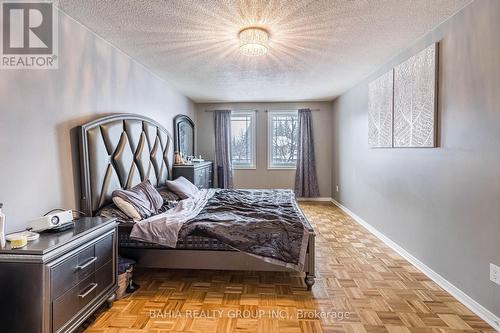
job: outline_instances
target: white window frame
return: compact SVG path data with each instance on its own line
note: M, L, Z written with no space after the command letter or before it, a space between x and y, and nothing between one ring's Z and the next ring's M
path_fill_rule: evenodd
M267 170L296 170L296 164L292 166L276 166L272 164L272 116L277 115L295 115L298 117L298 110L277 110L273 111L267 111L267 129L268 127L267 134Z
M237 165L232 162L233 169L238 170L256 170L256 125L257 127L256 120L257 122L256 115L256 110L240 110L238 111L233 111L231 116L251 116L251 137L252 135L251 144L251 155L252 163L248 165Z

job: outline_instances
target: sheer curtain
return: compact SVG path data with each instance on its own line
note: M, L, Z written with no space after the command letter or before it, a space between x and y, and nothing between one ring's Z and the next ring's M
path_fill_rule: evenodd
M319 197L319 189L317 179L315 157L311 109L300 109L298 112L299 127L298 128L297 160L295 180L295 185L294 190L297 197Z
M233 179L231 155L231 110L217 110L214 112L215 116L215 149L216 157L215 162L216 166L217 182L219 188L233 188Z

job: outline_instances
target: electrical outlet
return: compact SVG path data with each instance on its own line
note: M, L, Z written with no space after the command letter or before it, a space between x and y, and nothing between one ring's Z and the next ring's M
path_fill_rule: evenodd
M490 263L490 280L495 283L500 285L500 267L497 266L492 263Z
M336 192L339 192L339 185L336 185Z

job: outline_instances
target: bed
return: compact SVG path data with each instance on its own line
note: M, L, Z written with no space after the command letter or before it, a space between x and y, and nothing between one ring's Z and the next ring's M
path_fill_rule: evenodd
M146 180L159 189L164 188L167 180L171 179L173 159L173 143L172 136L161 124L144 116L133 114L115 114L94 120L79 127L79 134L81 193L81 211L90 216L95 216L112 203L112 192L117 189L126 189ZM217 199L210 199L211 204L219 199L237 195L241 201L252 195L257 198L267 195L276 197L277 193L284 197L279 206L286 206L286 210L279 214L283 216L293 214L300 218L305 233L304 260L300 265L278 265L276 261L240 251L234 246L199 231L203 225L201 218L212 219L208 208L201 212L199 220L189 224L198 226L180 236L175 247L167 247L151 242L139 241L130 237L134 225L130 223L122 223L119 227L119 250L121 255L137 260L138 266L159 268L270 271L299 271L303 273L306 286L310 290L314 282L315 247L314 243L315 237L314 230L302 213L290 191L269 193L265 191L251 192L223 190L217 190L214 195ZM227 206L223 200L218 206ZM268 211L273 211L272 206L267 206ZM255 203L254 208L260 205Z

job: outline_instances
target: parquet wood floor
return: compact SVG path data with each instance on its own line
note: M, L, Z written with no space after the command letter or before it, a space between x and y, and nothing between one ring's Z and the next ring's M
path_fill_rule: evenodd
M311 292L306 291L303 278L295 274L286 273L168 270L149 270L138 272L135 278L141 289L128 298L115 302L111 309L101 313L86 332L91 333L139 333L192 332L200 333L229 332L296 333L323 332L352 333L422 333L495 332L492 328L413 266L332 204L300 203L301 207L317 231L316 246L316 282Z

